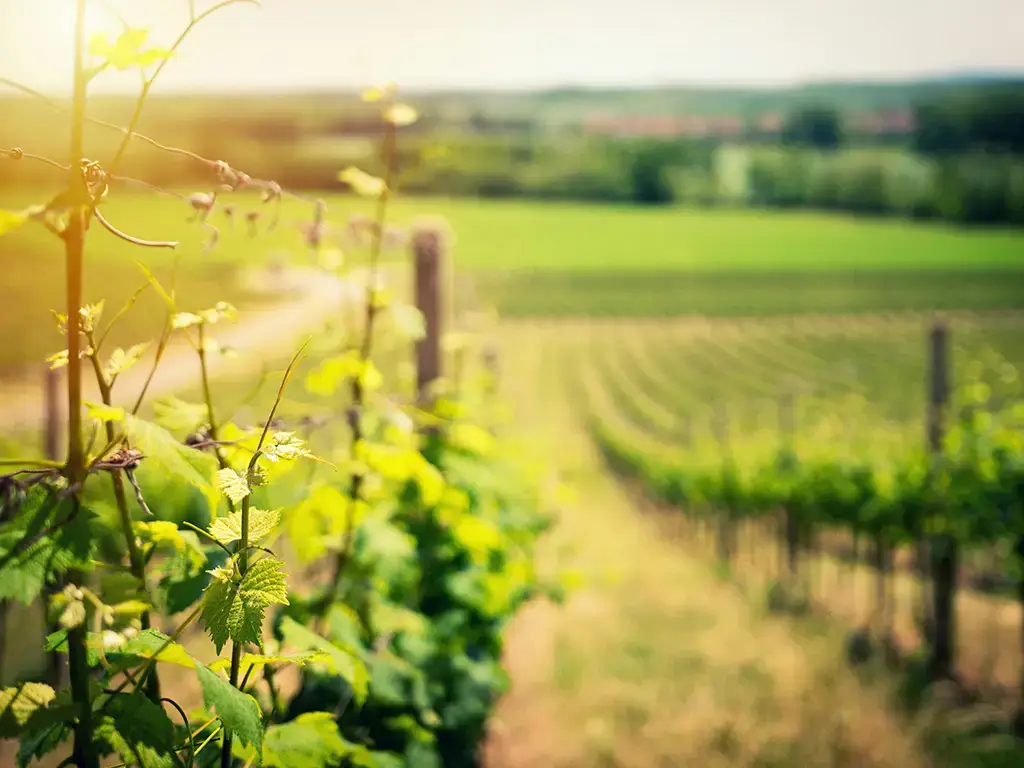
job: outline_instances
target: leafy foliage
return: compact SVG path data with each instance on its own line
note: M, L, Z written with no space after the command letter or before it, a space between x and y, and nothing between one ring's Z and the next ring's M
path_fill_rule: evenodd
M222 677L204 665L196 664L196 671L202 690L205 707L218 715L224 725L237 734L244 743L260 749L263 737L262 714L257 701L251 696L239 690Z
M327 327L320 362L306 377L306 388L328 415L323 458L314 454L301 428L282 428L278 413L305 346L288 366L264 423L250 428L219 417L212 398L207 355L224 348L211 334L239 313L226 301L196 312L181 310L175 290L166 288L146 269L146 283L119 313L105 317L103 301L83 305L80 284L88 226L94 219L112 234L139 247L174 248L120 232L101 212L155 76L192 27L226 2L195 15L173 49L147 48L148 31L128 27L114 40L98 34L87 45L95 66L87 67L76 44L76 81L85 84L105 70L154 67L110 168L76 157L68 187L54 196L39 219L63 241L68 269L68 306L55 314L68 348L48 358L53 367L69 367L69 452L66 462L33 462L3 477L3 525L0 529L0 597L29 603L47 594L51 617L61 628L45 638L44 650L67 655L71 682L65 691L34 683L0 691L0 736L20 739L19 764L56 750L72 735L71 762L93 768L108 754L142 768L212 764L205 746L219 746L221 763L303 768L404 765L468 765L495 701L508 682L500 669L501 626L540 586L531 567L533 543L548 524L539 495L524 489L519 469L501 460L501 446L485 426L470 420L468 402L478 395L469 384L438 397L431 408L417 407L371 358L375 314L388 315L401 343L423 339L427 329L420 311L392 303L372 261L362 300L366 335L337 347L337 333ZM148 287L159 293L168 314L139 397L121 401L119 377L148 358L146 342L104 353L106 335ZM379 256L393 180L396 131L418 119L414 108L393 101L393 87L366 94L378 106L389 156L384 179L352 167L338 174L358 194L379 199L380 215L369 224L371 261ZM167 397L154 407L156 422L139 416L151 380L171 339L184 336L199 357L202 404ZM271 211L286 193L276 182L258 181L221 161L207 161L218 172L218 192L185 198L204 226L222 194L257 186ZM332 575L309 594L289 592L282 560L268 548L282 532L305 563L326 559ZM203 697L203 709L187 714L161 686L193 669ZM197 620L213 643L218 658L202 664L187 648L185 631ZM285 665L299 668L302 688L287 701L274 676ZM79 89L73 104L73 145L84 144L85 100ZM0 234L41 213L0 213ZM100 395L95 402L83 403L81 381L91 368ZM267 610L275 606L273 641L267 639ZM319 233L306 238L323 264ZM252 212L245 217L255 237L262 219ZM323 223L325 205L315 201L316 225ZM156 629L161 618L172 622L167 634Z
M204 595L202 621L210 633L219 654L228 639L240 643L252 643L262 647L262 629L265 609L275 603L288 605L288 599L284 575L281 571L282 562L267 557L257 562L239 579L227 568L219 568L212 572L213 578Z

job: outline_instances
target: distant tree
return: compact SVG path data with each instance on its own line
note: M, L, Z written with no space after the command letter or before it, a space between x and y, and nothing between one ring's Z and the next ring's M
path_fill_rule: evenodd
M947 156L963 154L973 150L1002 153L1024 154L1024 93L1019 89L991 88L977 91L919 105L915 110L915 131L913 139L914 148L920 153L935 156Z
M792 146L814 147L820 149L836 149L842 144L842 121L838 111L831 107L823 105L810 105L795 110L788 115L782 128L781 137L783 143Z
M628 169L633 201L642 204L668 204L676 198L669 174L672 161L668 147L651 144L638 147L632 154Z

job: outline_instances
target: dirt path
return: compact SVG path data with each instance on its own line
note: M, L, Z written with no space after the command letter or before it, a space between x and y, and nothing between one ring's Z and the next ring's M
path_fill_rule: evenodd
M297 269L278 276L297 296L279 304L241 311L237 323L217 325L212 334L222 346L230 347L238 353L236 357L214 355L209 358L211 376L218 376L256 367L262 359L281 359L303 334L316 332L331 314L339 312L345 301L356 301L351 291L347 291L344 283L330 274L315 269ZM39 427L44 417L44 393L40 382L4 383L0 403L0 424L10 433ZM199 370L195 352L179 334L166 350L147 396L165 394L190 386L198 380ZM142 389L151 367L155 351L151 349L139 364L128 370L116 383L115 398L122 403L133 402ZM99 399L94 379L88 376L84 388L84 400Z

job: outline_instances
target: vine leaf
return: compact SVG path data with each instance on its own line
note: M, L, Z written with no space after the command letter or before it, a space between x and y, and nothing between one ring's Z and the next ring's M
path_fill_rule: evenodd
M301 667L309 664L329 661L329 656L323 651L308 651L304 653L276 655L245 654L241 657L239 673L240 677L245 678L249 673L250 667L259 670L270 664L294 664ZM229 658L220 658L209 665L212 670L219 672L228 671L231 662Z
M248 539L249 543L254 544L270 535L277 526L280 519L280 512L276 510L265 510L253 508L249 510L249 524ZM210 534L221 543L227 545L242 538L242 511L237 511L227 516L219 518L210 525Z
M300 649L324 651L330 659L329 667L331 671L344 679L350 686L357 704L365 703L369 686L369 673L366 666L357 654L318 635L290 617L284 617L280 627L284 643L288 644Z
M418 117L417 111L412 107L403 103L397 103L388 107L384 113L384 119L397 127L402 127L411 125L417 121Z
M263 764L266 768L320 768L325 765L335 765L354 753L365 751L365 747L348 742L340 736L334 714L327 712L308 712L285 724L271 726L264 737Z
M104 60L105 64L112 66L121 71L137 66L142 67L149 66L171 55L169 50L159 48L143 49L142 47L146 42L149 30L128 28L123 31L112 44L105 33L97 33L90 38L88 49L91 55Z
M87 415L92 418L104 423L109 422L119 422L124 420L125 416L125 411L122 407L111 406L100 403L86 402Z
M174 431L194 432L208 420L208 413L205 403L190 403L169 395L153 403L153 409L157 422L166 429Z
M258 754L262 753L263 732L262 727L262 714L258 704L253 697L240 691L219 675L203 664L196 664L196 671L202 689L205 707L219 716L225 727L231 730L243 743L253 746Z
M358 195L369 197L380 197L388 190L384 180L351 166L338 173L338 180L349 185Z
M238 318L237 309L232 305L223 301L217 303L213 308L204 310L197 313L181 312L173 315L171 323L173 329L184 329L192 326L214 324L222 320L234 321Z
M236 471L230 468L223 468L216 473L216 482L217 488L235 504L239 503L250 494L250 488L246 478L242 476Z
M27 682L17 687L6 688L0 691L0 738L15 738L33 715L40 709L48 707L54 700L56 694L50 686L41 683Z
M286 460L293 460L312 456L311 452L304 448L304 442L292 432L285 432L281 431L274 434L272 439L262 448L262 453L269 461Z
M6 688L0 691L0 738L19 740L18 766L28 766L33 758L40 758L57 748L66 735L67 725L74 717L74 706L56 695L52 688L42 683L27 682L15 687Z
M29 219L24 213L4 210L0 210L0 236L21 226Z
M167 475L184 480L202 491L208 499L214 490L211 482L216 464L214 457L191 448L181 443L168 431L155 423L127 414L125 418L127 434L134 447L146 455L146 466L160 468Z
M89 508L80 507L76 514L72 500L64 500L53 506L48 495L43 492L35 492L29 498L29 502L16 520L5 523L0 532L0 599L13 599L29 605L38 597L47 581L53 574L60 574L72 567L88 567L93 541L90 525L95 515ZM25 541L30 541L48 526L56 531L43 537L23 549Z
M262 647L262 629L265 609L273 604L289 605L287 591L281 562L272 558L265 558L253 564L239 583L234 581L232 571L226 568L218 568L211 572L213 579L205 592L201 620L210 633L219 654L228 639L241 643L251 643Z
M113 351L105 367L104 372L108 381L111 381L120 374L139 362L142 356L149 347L149 341L144 343L133 345L127 351L119 347Z
M349 498L335 487L330 485L319 485L309 495L287 513L285 520L285 525L290 541L301 563L310 563L325 553L330 540L340 536L346 527L349 505Z
M172 768L178 764L174 750L174 725L161 707L153 702L141 691L128 695L117 695L113 697L96 727L95 737L99 740L106 743L123 758L126 763L144 768Z
M393 83L386 83L385 85L370 88L362 93L362 100L366 102L375 102L384 100L389 98L396 92L396 85Z
M421 310L410 304L395 304L390 307L391 317L399 333L406 339L412 341L418 341L426 337L425 319Z

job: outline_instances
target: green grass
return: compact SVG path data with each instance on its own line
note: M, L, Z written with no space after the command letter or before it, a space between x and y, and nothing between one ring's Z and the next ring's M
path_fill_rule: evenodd
M1024 233L1010 230L963 230L941 226L816 214L581 205L531 202L398 198L389 213L389 222L405 227L422 214L445 217L455 234L455 269L475 275L482 296L507 316L584 315L592 316L755 315L881 311L900 309L1015 308L1024 306ZM282 209L280 226L268 233L271 211L264 211L259 238L250 238L242 221L232 225L220 212L211 217L221 230L220 246L208 255L201 250L209 230L185 220L192 214L186 203L175 198L115 189L104 208L109 219L130 234L150 240L179 240L177 282L184 309L201 308L221 299L248 306L281 297L255 295L239 277L245 268L264 266L274 253L288 252L296 264L312 263L295 225L312 217L310 204L291 200ZM0 239L0 258L5 266L5 304L0 316L0 374L9 376L61 346L48 309L63 306L63 258L60 243L39 226L31 225ZM111 313L144 281L135 261L146 263L161 280L169 280L176 255L166 250L141 249L118 240L94 224L87 253L86 300L104 297ZM160 301L150 292L112 338L119 345L154 337L163 321ZM343 225L352 211L370 212L369 202L335 194L327 196L332 223ZM0 207L15 209L47 199L53 190L23 189L2 194ZM250 195L233 199L241 211L259 205ZM351 261L364 255L346 253Z
M510 201L419 199L398 202L393 213L398 221L408 221L414 212L445 216L456 233L456 268L475 274L483 294L506 316L669 316L676 315L749 316L898 310L1011 308L1024 306L1024 232L1005 229L957 229L943 225L798 212L770 212L565 204Z
M170 196L114 190L103 207L107 220L130 235L152 241L179 241L177 250L142 248L118 239L93 222L87 242L84 297L87 303L104 299L106 318L112 317L147 279L137 262L144 264L168 288L174 280L181 310L194 311L224 300L244 309L289 299L289 289L270 283L269 291L248 280L247 274L265 269L279 254L288 254L290 263L301 266L314 264L313 256L303 244L296 222L312 219L312 205L294 202L282 208L280 224L270 232L273 209L262 209L258 236L252 238L240 217L233 223L220 211L209 217L221 232L218 246L207 254L203 249L211 231L198 222L189 222L193 212L187 203ZM40 225L30 223L0 238L0 263L4 264L3 303L0 313L0 378L11 378L63 346L50 310L65 308L64 245ZM166 308L155 292L149 289L111 335L113 344L125 345L156 338L165 320ZM38 188L4 192L0 199L0 208L15 210L50 199L55 190ZM232 201L239 211L259 208L259 201L251 195L239 195ZM354 261L363 254L349 254Z

